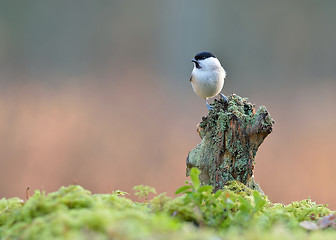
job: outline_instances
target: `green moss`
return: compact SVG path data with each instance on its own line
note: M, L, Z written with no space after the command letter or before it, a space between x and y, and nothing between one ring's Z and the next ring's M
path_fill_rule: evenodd
M38 191L28 200L24 202L16 198L0 200L0 239L142 239L215 239L219 238L232 239L316 239L320 238L331 239L336 237L336 231L331 229L319 230L315 234L310 234L298 225L303 220L315 221L328 214L333 213L326 206L317 204L308 199L286 205L271 203L267 197L237 181L228 181L222 190L214 192L212 186L201 186L199 179L200 171L193 167L191 171L191 181L177 190L181 196L173 198L169 197L165 194L161 194L146 203L138 203L126 198L127 192L116 191L111 194L93 194L79 186L62 187L59 191L47 195ZM137 191L146 192L145 197L150 192L156 192L153 188L146 186L137 187Z
M140 239L280 239L331 239L336 237L336 231L331 229L319 230L311 234L299 226L300 222L306 220L315 221L328 214L333 213L324 205L319 205L308 199L286 205L271 203L266 196L254 191L237 181L228 182L223 189L214 193L211 186L200 186L198 178L200 171L192 170L191 182L177 190L182 195L174 198L169 197L165 194L160 194L147 203L138 203L126 198L127 194L118 190L111 194L93 194L79 186L63 187L56 192L48 194L38 191L28 200L24 202L18 198L0 199L0 239Z
M222 99L216 100L212 104L213 109L209 112L208 116L204 117L200 123L198 128L199 134L202 139L201 143L196 146L196 148L190 151L187 160L187 176L189 175L189 171L192 167L196 167L202 170L201 179L202 184L214 186L215 190L223 188L227 181L237 180L258 191L262 192L261 188L254 182L253 173L255 158L258 148L265 138L272 130L272 126L274 122L264 106L260 106L256 113L254 109L254 104L250 103L247 98L243 98L237 95L233 94L228 97L227 105Z

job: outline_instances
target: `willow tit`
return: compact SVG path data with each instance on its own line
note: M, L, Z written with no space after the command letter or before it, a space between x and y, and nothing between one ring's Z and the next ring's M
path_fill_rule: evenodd
M198 52L195 56L191 61L195 64L191 74L190 81L193 89L196 94L201 97L205 99L206 105L209 110L213 108L207 103L207 99L214 97L219 94L220 94L224 101L228 101L227 97L220 93L222 89L224 84L224 80L226 76L226 73L219 61L212 52Z

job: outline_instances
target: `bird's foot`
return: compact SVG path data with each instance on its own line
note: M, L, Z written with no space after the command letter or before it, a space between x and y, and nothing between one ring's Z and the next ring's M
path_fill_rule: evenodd
M214 109L213 108L213 107L208 104L206 100L205 101L206 105L209 111Z
M226 104L227 102L228 104L228 99L224 94L220 93L219 93Z

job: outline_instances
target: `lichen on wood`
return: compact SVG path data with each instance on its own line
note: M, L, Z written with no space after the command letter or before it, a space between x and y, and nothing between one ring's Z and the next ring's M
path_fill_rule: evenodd
M255 162L255 158L258 148L264 140L272 131L274 122L267 110L265 106L261 106L255 112L255 105L249 102L247 98L243 98L237 95L233 94L229 98L226 104L222 99L216 100L210 105L214 108L209 111L208 116L202 118L202 121L197 125L197 130L202 140L195 148L189 152L187 159L187 176L189 176L189 172L192 167L198 167L201 171L200 179L202 185L210 185L214 187L214 191L225 188L223 187L228 181L237 180L255 190L262 191L258 184L254 180L253 175Z

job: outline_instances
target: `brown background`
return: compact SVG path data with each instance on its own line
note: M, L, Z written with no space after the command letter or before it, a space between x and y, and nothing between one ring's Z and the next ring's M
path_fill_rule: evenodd
M137 3L122 1L64 1L50 2L34 0L18 5L13 2L1 3L0 14L0 197L25 197L25 187L55 192L61 185L79 184L95 193L110 192L116 189L132 192L132 187L141 184L154 186L159 193L166 192L170 195L185 182L185 161L187 154L200 140L195 126L207 112L204 102L194 94L189 84L189 77L192 67L190 60L197 51L212 50L221 61L228 74L223 93L228 94L234 93L248 98L258 106L265 105L276 122L273 132L261 146L256 158L255 178L272 201L285 203L309 197L336 210L335 175L336 163L335 159L336 77L336 4L332 1L257 1L240 3L216 1L205 3L201 1L144 1Z

